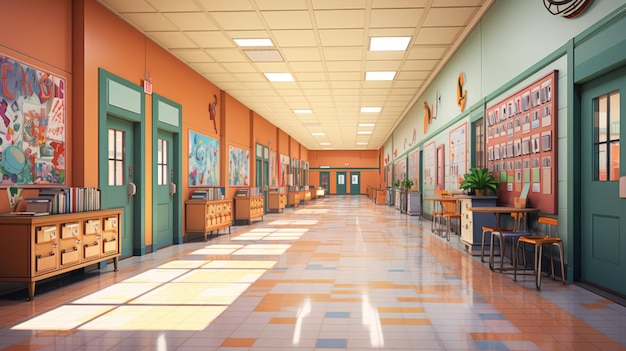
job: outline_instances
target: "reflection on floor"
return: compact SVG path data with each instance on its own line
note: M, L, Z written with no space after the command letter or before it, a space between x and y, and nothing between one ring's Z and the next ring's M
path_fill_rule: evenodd
M456 236L448 243L430 232L430 222L401 214L392 207L377 205L365 197L324 197L281 214L268 214L263 221L232 228L232 234L220 234L205 242L195 242L164 248L152 254L121 260L119 272L113 272L111 267L86 275L81 281L66 283L49 283L53 287L39 289L34 301L25 301L25 291L0 296L0 350L323 350L330 349L365 350L626 350L626 308L571 284L563 285L545 278L541 292L534 289L533 277L525 277L517 283L511 281L511 275L492 272L487 266L465 252Z

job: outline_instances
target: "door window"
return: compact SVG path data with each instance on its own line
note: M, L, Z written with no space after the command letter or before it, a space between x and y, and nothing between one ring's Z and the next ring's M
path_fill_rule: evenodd
M124 136L125 132L120 130L112 129L108 129L108 186L119 186L124 185L124 147L125 149Z
M158 139L157 144L158 149L157 154L157 181L158 185L164 185L168 184L168 167L169 169L168 160L168 141L164 139Z
M615 181L619 180L620 168L620 157L619 153L620 145L620 93L616 91L597 97L593 99L594 127L594 181Z

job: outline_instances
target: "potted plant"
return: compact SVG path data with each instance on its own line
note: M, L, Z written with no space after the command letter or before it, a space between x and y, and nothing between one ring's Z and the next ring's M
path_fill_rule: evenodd
M469 191L473 190L476 195L482 195L485 190L491 190L495 192L497 188L498 183L496 179L493 174L489 173L488 168L476 168L472 167L467 174L464 175L464 178L460 185L461 189L469 190Z
M396 188L400 188L401 184L401 181L398 179L396 179L393 183L394 187Z
M403 179L401 184L403 189L407 191L408 191L414 186L414 182L412 179L406 178L404 179Z

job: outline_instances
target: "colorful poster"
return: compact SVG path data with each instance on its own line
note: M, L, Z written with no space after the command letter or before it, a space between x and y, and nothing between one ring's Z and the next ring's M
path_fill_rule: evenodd
M190 130L189 133L189 174L188 179L190 187L201 186L219 186L219 141L217 140Z
M54 185L65 184L66 178L65 159L66 142L66 83L65 79L5 56L0 56L0 68L2 75L0 93L0 174L2 185L12 185L47 184Z
M229 145L229 169L228 186L249 186L250 160L250 151L248 150L240 149Z

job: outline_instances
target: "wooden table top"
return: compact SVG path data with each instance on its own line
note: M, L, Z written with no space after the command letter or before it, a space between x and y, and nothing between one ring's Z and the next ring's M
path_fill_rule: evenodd
M539 212L539 208L518 208L511 206L489 206L485 207L468 207L467 210L470 211L484 213L530 213Z

